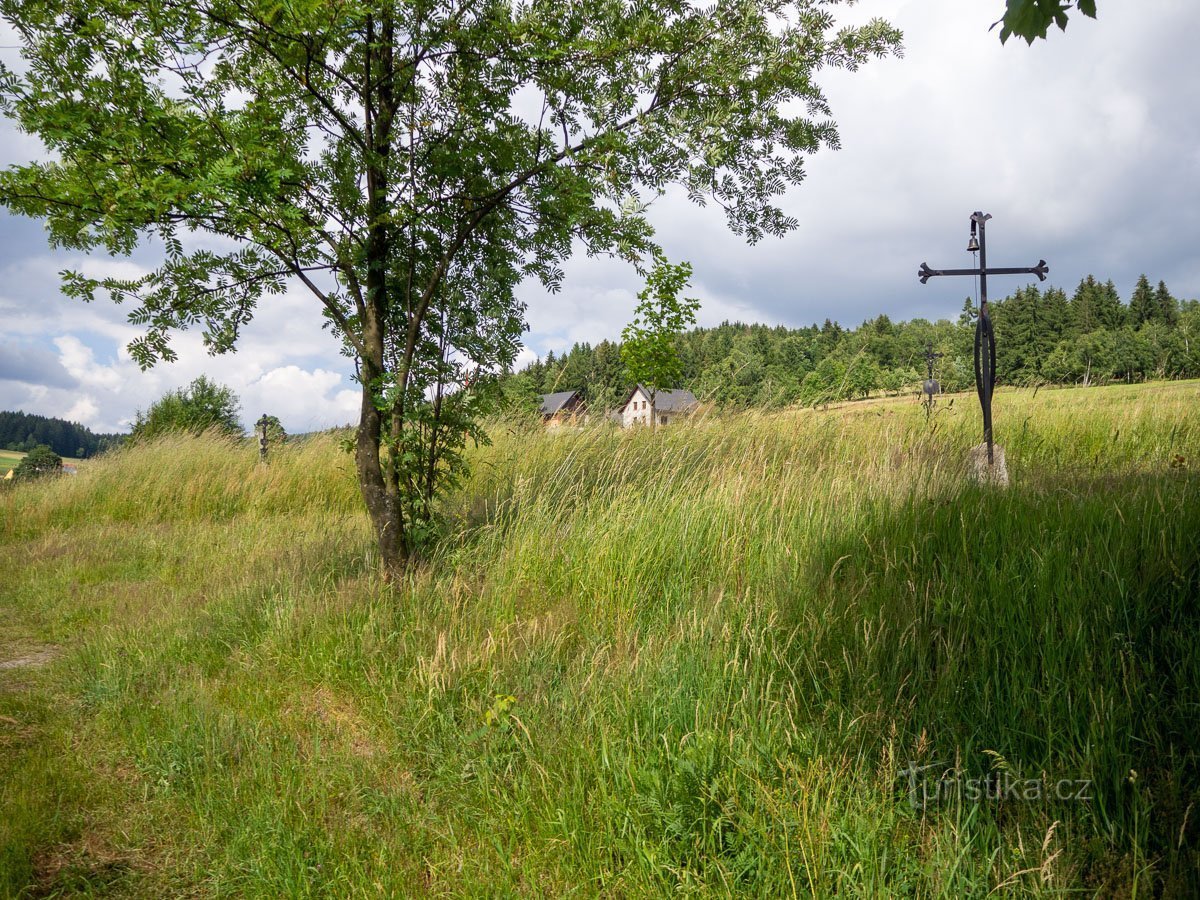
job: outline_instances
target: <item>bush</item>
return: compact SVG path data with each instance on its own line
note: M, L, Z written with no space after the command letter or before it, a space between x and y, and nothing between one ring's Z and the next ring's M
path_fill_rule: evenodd
M14 480L28 480L50 474L57 474L62 472L62 458L49 447L44 445L38 445L23 458L14 470Z
M233 436L244 436L239 418L240 404L236 394L229 387L213 382L201 375L185 388L169 392L144 412L138 411L132 434L133 440L143 440L174 432L181 432L197 434L210 430Z

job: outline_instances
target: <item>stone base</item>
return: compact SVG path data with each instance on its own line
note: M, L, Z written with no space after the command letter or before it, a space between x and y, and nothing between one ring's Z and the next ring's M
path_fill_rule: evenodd
M1004 448L998 444L993 444L993 462L989 467L986 444L981 444L969 450L969 473L978 483L999 486L1008 486L1009 479Z

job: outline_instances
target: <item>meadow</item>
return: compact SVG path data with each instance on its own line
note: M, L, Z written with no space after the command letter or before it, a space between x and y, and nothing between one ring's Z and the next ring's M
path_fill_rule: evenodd
M23 452L12 451L0 449L0 468L5 471L16 466L25 455Z
M26 455L24 451L17 451L0 449L0 475L17 466ZM64 463L78 467L84 461L79 459L68 457L62 457Z
M491 445L472 450L472 477L443 501L447 533L438 553L401 583L382 584L350 461L327 436L280 448L262 468L253 445L215 438L172 438L95 459L82 474L0 493L0 895L17 896L668 896L1195 896L1200 894L1200 383L1184 382L1068 390L1003 390L996 395L996 435L1007 451L1011 487L983 488L966 477L966 451L978 441L979 413L968 395L928 421L912 399L704 419L653 431L596 427L550 433L521 422L494 422Z

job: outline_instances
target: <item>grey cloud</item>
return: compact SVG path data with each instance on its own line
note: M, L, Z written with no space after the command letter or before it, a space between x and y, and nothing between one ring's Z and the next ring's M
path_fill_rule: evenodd
M53 388L71 389L78 386L79 381L65 369L56 355L40 347L6 342L0 344L0 379Z

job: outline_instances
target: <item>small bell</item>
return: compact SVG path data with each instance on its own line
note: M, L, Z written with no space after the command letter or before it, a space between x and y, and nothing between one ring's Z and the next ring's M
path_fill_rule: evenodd
M978 252L980 248L979 242L974 232L970 237L967 249L968 252Z

